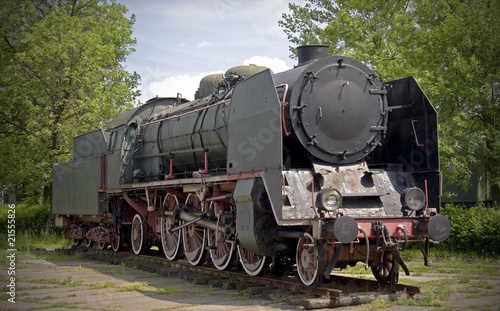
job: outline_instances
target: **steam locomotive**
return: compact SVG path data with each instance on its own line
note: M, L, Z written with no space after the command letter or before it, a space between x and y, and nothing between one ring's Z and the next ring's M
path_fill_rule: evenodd
M430 242L442 242L449 236L451 228L448 218L439 214L442 178L439 169L437 113L413 77L382 83L366 65L348 57L328 56L328 46L298 47L298 63L293 69L274 74L267 68L253 65L233 67L222 75L210 75L201 80L194 102L179 98L155 98L118 116L107 127L74 138L73 161L53 167L53 194L52 213L56 215L56 225L64 227L63 234L78 244L83 242L90 248L93 244L118 251L125 245L138 255L156 245L169 260L176 260L183 256L193 265L203 264L209 257L216 268L222 270L234 267L238 263L251 276L272 272L293 271L306 286L328 281L334 268L342 269L362 261L380 283L397 283L399 267L409 274L400 254L410 242L417 243L421 248L426 262Z

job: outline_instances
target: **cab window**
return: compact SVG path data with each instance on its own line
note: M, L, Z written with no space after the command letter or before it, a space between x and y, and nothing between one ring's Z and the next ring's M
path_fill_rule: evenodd
M125 141L124 149L127 151L131 151L135 149L136 135L137 128L137 124L135 123L131 123L133 124L130 124L127 130Z
M108 149L106 150L111 151L115 149L115 148L117 136L117 132L115 131L113 131L110 136L108 147Z

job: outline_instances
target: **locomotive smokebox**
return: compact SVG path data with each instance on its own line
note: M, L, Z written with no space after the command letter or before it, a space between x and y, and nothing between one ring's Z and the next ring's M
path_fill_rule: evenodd
M292 163L295 155L300 153L297 149L301 144L304 149L301 153L311 155L318 160L328 163L343 165L363 160L367 155L381 143L387 128L388 114L385 87L371 70L365 64L348 57L328 56L328 46L304 46L298 48L299 66L288 71L274 75L274 81L276 85L289 85L288 91L286 96L288 117L285 121L289 126L293 135L289 135L289 139L284 142L286 149L294 151L290 153Z
M298 66L300 66L314 60L326 57L328 56L329 47L325 45L306 45L308 46L303 46L297 47L298 62Z

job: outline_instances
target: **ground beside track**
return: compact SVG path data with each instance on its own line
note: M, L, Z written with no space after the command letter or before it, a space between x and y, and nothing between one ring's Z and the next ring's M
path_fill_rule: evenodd
M303 297L296 295L285 295L276 291L256 292L256 296L250 296L245 288L227 289L198 284L180 277L168 277L119 264L115 265L87 259L81 256L68 255L55 252L24 251L17 253L16 264L16 304L9 302L7 293L9 280L7 262L3 261L1 269L2 293L0 297L0 310L109 310L201 310L205 311L226 310L300 310L304 308L300 304ZM388 307L387 301L379 301L380 307L390 311L403 310L500 310L500 261L479 261L448 260L434 263L441 267L432 269L418 265L410 264L411 277L401 276L401 282L421 286L423 293L418 295L417 306L400 305ZM374 303L363 305L335 308L340 311L356 311L374 307ZM360 277L370 276L360 269Z
M52 253L39 253L33 251L29 254L18 253L16 272L16 293L15 304L8 301L9 296L5 295L6 289L4 288L0 303L0 310L76 310L132 310L136 311L149 310L197 310L204 311L227 310L299 310L284 304L273 302L260 296L256 297L249 297L244 290L229 290L214 288L204 285L197 285L184 279L164 277L157 274L121 265L114 265L86 259L79 256L71 256ZM2 283L6 283L6 273L2 273Z

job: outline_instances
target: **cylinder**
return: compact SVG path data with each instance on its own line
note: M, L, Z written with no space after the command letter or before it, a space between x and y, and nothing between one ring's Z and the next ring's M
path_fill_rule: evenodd
M437 215L432 217L428 220L423 220L415 221L413 231L415 235L425 236L429 236L433 241L440 242L446 240L449 236L451 232L451 225L449 221L445 216L441 215Z
M356 221L352 217L348 216L343 216L333 221L323 223L321 231L321 237L328 239L335 239L343 243L349 243L356 239L358 232L358 225Z
M306 45L308 46L303 46L297 47L298 62L298 66L300 66L311 61L328 56L329 47L326 45Z

